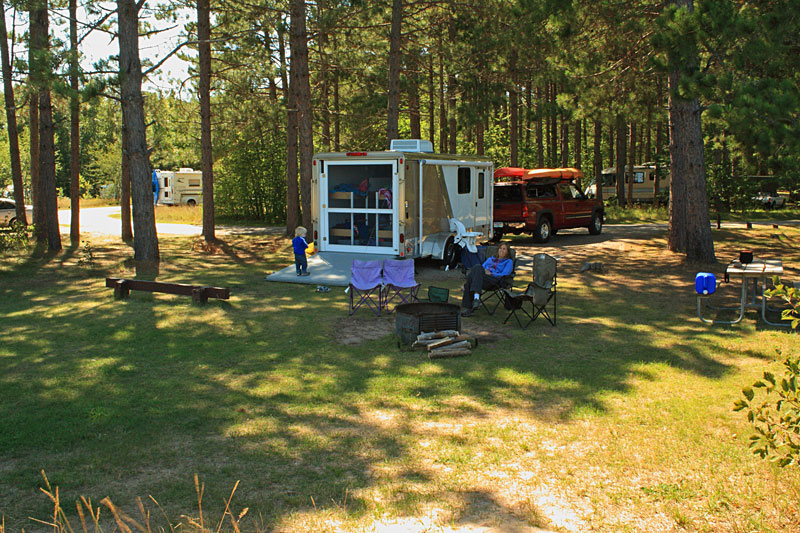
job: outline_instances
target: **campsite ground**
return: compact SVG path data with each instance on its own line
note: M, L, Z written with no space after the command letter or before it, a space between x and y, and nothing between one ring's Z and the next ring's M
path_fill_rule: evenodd
M664 227L633 228L591 236L584 231L561 232L546 246L519 236L510 242L526 258L541 250L559 257L558 328L539 321L525 331L479 312L464 324L486 337L469 358L430 361L421 353L399 351L392 335L393 319L361 313L348 319L344 292L316 293L312 286L265 283L264 274L290 262L289 241L275 235L226 236L221 246L209 247L195 237L163 237L160 279L231 287L232 300L197 307L184 297L135 293L127 301L115 301L103 282L105 276L132 276L129 248L112 237L92 237L79 248L44 258L0 256L0 314L3 324L0 361L0 511L7 531L40 527L28 517L51 521L53 505L40 490L44 469L75 531L80 529L74 502L85 495L95 507L106 495L140 523L139 496L154 527L167 525L150 494L174 526L200 520L193 474L205 485L202 507L205 527L216 528L233 487L239 482L230 504L234 517L247 507L241 529L286 531L752 531L786 531L800 529L800 472L775 468L748 452L749 425L731 406L764 369L779 371L783 357L798 352L798 335L762 326L752 312L739 326L710 328L697 321L692 284L696 270L722 271L723 265L690 265L666 251ZM718 258L725 263L741 248L785 260L788 278L798 279L800 230L792 226L714 229ZM422 270L420 281L448 286L458 298L459 273ZM604 272L578 272L585 261L604 262ZM104 506L100 521L111 531L110 513ZM523 269L518 286L530 275Z

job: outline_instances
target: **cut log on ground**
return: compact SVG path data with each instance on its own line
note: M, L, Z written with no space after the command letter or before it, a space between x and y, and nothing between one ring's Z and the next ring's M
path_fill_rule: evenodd
M437 351L451 350L466 349L470 349L472 348L469 340L455 341L451 343L434 348L434 346L432 345L428 347L430 352Z
M445 330L441 331L422 333L418 335L417 340L419 341L435 339L439 339L454 336L458 336L459 332L455 330Z
M454 344L458 342L469 341L469 337L464 335L461 335L453 337L448 337L441 340L438 340L428 345L429 350L435 349Z
M429 359L448 358L458 357L462 356L471 355L472 352L471 349L461 349L457 350L435 350L428 353Z

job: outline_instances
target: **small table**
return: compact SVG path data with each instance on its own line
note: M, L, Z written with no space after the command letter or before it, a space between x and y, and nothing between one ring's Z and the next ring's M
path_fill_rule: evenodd
M786 322L780 323L772 322L766 318L767 300L764 294L766 287L766 281L771 278L783 274L782 260L762 259L756 259L747 265L737 261L730 262L726 270L727 276L731 278L742 278L740 305L735 307L714 307L706 303L709 308L721 310L739 310L739 316L733 321L710 320L699 316L703 322L714 324L735 324L742 321L747 308L760 308L763 321L769 325L779 327L790 327L790 323ZM757 293L759 284L761 282L761 294ZM700 303L698 298L698 316Z

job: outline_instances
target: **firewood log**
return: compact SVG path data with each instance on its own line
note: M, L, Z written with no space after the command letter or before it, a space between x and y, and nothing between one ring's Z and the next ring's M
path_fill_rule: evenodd
M448 358L470 355L473 352L469 349L460 349L458 350L438 350L432 351L428 353L429 359Z
M469 340L469 337L464 335L460 335L453 337L448 337L428 345L429 349L430 350L460 342Z
M455 341L446 345L442 345L434 348L435 345L429 345L427 350L431 351L451 349L471 349L471 344L468 340L461 341Z
M458 336L459 332L455 330L442 330L444 331L422 333L418 335L417 339L418 341L436 339L444 338L452 336Z

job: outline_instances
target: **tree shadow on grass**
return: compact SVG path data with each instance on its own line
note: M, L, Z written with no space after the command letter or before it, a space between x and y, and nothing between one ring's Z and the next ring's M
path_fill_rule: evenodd
M330 336L348 307L341 293L310 293L305 286L262 283L258 255L239 254L244 262L232 265L223 256L203 257L203 268L190 268L189 258L167 262L163 271L171 275L241 285L228 305L193 306L186 297L138 294L117 302L100 281L46 267L46 284L42 272L0 287L0 313L6 317L0 355L0 446L3 450L0 510L11 528L23 527L28 516L48 517L48 502L35 495L40 484L39 470L45 469L66 502L84 494L98 501L106 495L132 512L134 497L152 493L172 518L195 510L193 476L196 471L206 484L205 510L218 517L236 479L242 481L234 501L272 530L304 513L333 512L357 518L376 511L376 494L387 493L384 506L413 514L418 506L438 500L443 489L418 491L405 485L434 483L435 475L414 455L426 433L420 422L451 417L489 417L502 410L515 410L549 425L564 422L587 410L605 413L608 393L630 394L633 381L656 379L649 366L659 364L710 380L723 378L731 368L714 355L726 351L729 331L709 329L693 318L694 295L684 284L693 269L677 260L647 263L648 246L642 254L615 256L609 268L627 275L582 277L577 272L580 254L569 255L559 266L559 327L537 322L524 331L508 324L512 339L478 347L470 358L428 361L424 354L399 352L392 337L379 338L355 347L340 346ZM472 320L503 322L504 313L489 317L479 312ZM464 495L465 505L476 505L474 498ZM180 257L180 245L167 252Z

